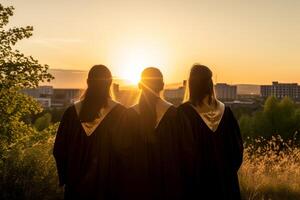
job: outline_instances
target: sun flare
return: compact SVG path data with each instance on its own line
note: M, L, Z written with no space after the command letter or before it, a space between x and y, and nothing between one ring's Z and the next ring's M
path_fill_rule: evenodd
M146 52L140 51L132 51L130 55L130 53L125 57L127 58L123 59L124 67L122 70L121 75L121 77L130 83L130 84L137 85L140 79L140 75L143 69L146 67L150 66L152 60Z
M117 76L124 80L131 85L137 85L140 79L141 72L147 67L159 67L163 66L164 62L163 62L166 57L165 53L162 48L158 49L157 46L149 45L146 45L144 41L143 44L137 43L133 44L129 44L123 45L119 47L118 51L114 51L114 56L112 59L113 61L115 56L119 58L111 65L118 66Z
M122 78L129 82L130 84L137 85L140 79L140 72L137 70L133 70L129 69L129 70L124 72L122 76Z

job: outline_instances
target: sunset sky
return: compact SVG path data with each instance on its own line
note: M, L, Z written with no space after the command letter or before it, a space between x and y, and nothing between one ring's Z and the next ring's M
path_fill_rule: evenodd
M193 0L96 0L6 0L2 3L6 6L11 5L15 7L15 15L11 19L10 26L19 26L30 25L34 26L34 36L27 40L21 41L16 47L28 55L32 55L44 64L49 64L52 69L66 69L87 70L94 64L106 64L115 76L135 79L143 68L147 66L158 66L164 74L167 83L178 82L186 78L191 65L196 62L210 66L214 72L214 78L216 82L268 84L273 80L284 82L300 82L300 0L253 0L249 1Z

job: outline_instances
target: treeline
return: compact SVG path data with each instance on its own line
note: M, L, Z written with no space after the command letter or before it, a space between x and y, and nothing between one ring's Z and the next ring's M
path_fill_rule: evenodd
M300 107L294 101L287 97L286 97L281 100L279 100L274 97L269 97L265 102L262 109L249 114L244 114L239 118L239 122L242 134L244 138L250 137L255 138L261 136L267 139L275 135L280 135L284 139L294 139L295 137L299 138L298 133L300 129Z

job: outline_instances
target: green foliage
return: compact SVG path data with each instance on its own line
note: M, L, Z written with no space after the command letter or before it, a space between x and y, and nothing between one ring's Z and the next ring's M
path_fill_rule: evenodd
M34 125L35 128L39 131L41 131L50 126L52 118L51 114L49 113L45 113L44 115L35 120Z
M52 119L52 123L60 122L64 112L65 112L66 108L53 108L55 109L47 110L47 111L51 113Z
M36 114L42 110L39 104L32 98L20 93L19 90L25 88L38 86L38 83L44 81L48 81L53 78L47 71L49 66L39 64L37 60L30 56L28 57L13 48L18 41L25 38L29 38L32 34L33 28L29 26L25 27L17 27L5 29L6 25L9 23L9 19L13 14L14 7L5 7L0 4L0 110L1 114L0 121L0 139L3 144L0 148L0 154L5 148L5 147L19 138L31 133L32 128L30 124L26 124L23 119L27 116Z
M16 88L17 87L21 88L34 87L38 86L39 82L46 80L46 81L50 81L53 77L47 72L49 66L39 64L38 61L31 56L26 56L19 51L14 49L13 47L18 41L32 36L33 27L29 26L25 27L16 27L5 29L5 27L8 23L10 18L13 14L14 7L5 7L0 4L0 67L0 89Z
M62 199L62 189L58 187L58 181L56 173L56 168L54 160L52 156L52 148L55 135L57 128L57 124L56 124L40 132L32 131L33 134L26 136L11 144L4 154L0 162L0 199L8 199L12 200L17 199Z
M57 129L57 125L44 129L49 120L49 116L45 116L37 122L37 130L29 123L25 119L42 111L41 106L31 97L20 93L20 89L35 87L41 82L48 81L53 78L47 71L49 66L39 64L37 60L30 56L27 57L19 51L13 48L18 41L31 36L33 28L29 26L25 27L17 27L4 29L9 22L9 18L13 15L13 7L5 7L0 4L0 114L0 199L45 199L45 193L53 193L50 199L57 199L61 193L57 187L57 180L55 164L51 155L54 135Z
M300 108L291 99L287 97L279 101L274 97L270 97L265 101L264 107L262 111L258 111L251 115L242 115L239 121L242 133L245 136L249 136L253 137L262 136L269 138L273 135L277 134L281 135L284 139L292 138L296 132L300 131Z
M42 110L39 104L32 98L26 95L19 93L17 89L12 88L8 90L0 90L0 110L1 114L0 121L0 138L2 142L9 144L13 142L19 138L25 135L31 134L32 128L30 124L26 124L22 119L24 117L31 114L36 114Z

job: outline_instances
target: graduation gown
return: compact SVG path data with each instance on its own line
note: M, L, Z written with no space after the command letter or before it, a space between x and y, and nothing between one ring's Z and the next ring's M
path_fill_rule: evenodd
M135 180L136 182L135 187L136 195L134 199L152 200L167 199L181 199L181 185L178 152L177 121L177 112L175 106L169 106L163 113L157 112L160 114L156 127L151 131L147 130L142 121L139 112L133 107L128 110L128 123L132 126L131 131L134 131L136 136L134 148L135 148L135 165Z
M214 132L213 132L190 103L185 103L178 107L178 115L182 124L182 129L180 139L180 149L184 186L184 199L207 199L230 200L237 200L241 199L237 172L242 162L243 154L243 144L238 124L230 108L226 106L220 123Z
M65 199L120 199L120 194L119 190L122 176L118 176L122 173L122 161L123 161L121 153L126 142L120 140L124 138L120 136L120 129L118 125L123 119L126 109L121 105L117 103L105 116L91 134L87 134L79 119L74 105L68 108L63 115L57 134L55 141L53 153L56 161L60 185L65 187Z

